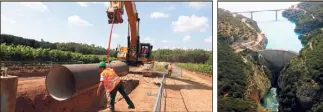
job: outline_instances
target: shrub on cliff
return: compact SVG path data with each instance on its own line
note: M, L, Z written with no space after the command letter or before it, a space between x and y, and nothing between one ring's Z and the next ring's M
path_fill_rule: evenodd
M307 33L317 28L323 27L323 3L321 2L305 2L298 4L296 9L290 9L283 11L283 17L285 17L289 19L291 21L295 22L296 24L295 32L300 33Z
M238 14L233 14L226 10L219 8L218 9L218 23L217 28L218 26L218 30L217 34L221 36L218 37L218 39L227 41L231 44L234 42L241 41L245 41L250 39L254 39L254 37L257 37L257 32L260 32L260 30L257 25L256 22L250 19ZM249 23L250 24L252 28L248 27L245 23L242 22L242 19L245 19L247 23Z
M218 106L218 111L221 112L257 112L257 106L256 102L251 99L232 98L228 97L219 97Z
M323 52L323 33L318 31L313 31L315 32L302 36L303 40L304 39L303 43L307 42L305 47L300 51L299 55L290 62L281 73L278 80L278 84L281 90L279 96L280 110L286 112L295 112L302 111L319 110L323 108L318 105L323 103L323 60L322 56Z
M218 95L221 96L228 94L229 97L237 98L241 98L245 97L243 96L246 90L246 81L247 75L250 69L243 61L241 57L239 54L235 54L230 46L226 43L222 42L218 42Z

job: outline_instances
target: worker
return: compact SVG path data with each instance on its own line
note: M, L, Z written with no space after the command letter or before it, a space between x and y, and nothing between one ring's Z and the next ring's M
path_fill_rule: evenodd
M168 76L171 76L172 70L173 66L172 68L172 64L171 62L168 66Z
M117 92L118 90L123 97L126 101L129 109L134 109L135 107L133 103L125 91L124 87L122 83L120 83L120 78L116 73L110 66L106 67L106 62L102 61L103 62L100 62L98 66L101 74L100 83L97 91L97 95L100 96L102 88L101 89L102 85L106 88L104 89L106 93L106 94L110 93L110 108L112 112L114 112L114 103Z

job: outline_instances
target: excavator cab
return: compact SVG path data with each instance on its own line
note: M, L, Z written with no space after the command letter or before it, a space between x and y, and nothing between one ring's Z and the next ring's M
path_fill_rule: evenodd
M139 15L137 11L135 3L131 1L110 1L110 5L106 12L107 13L108 21L109 24L119 24L123 23L124 19L123 21L122 15L124 14L124 9L127 14L128 18L127 20L128 22L128 30L127 43L127 47L119 47L117 56L118 60L124 61L129 65L134 65L143 64L150 61L151 59L152 50L152 46L148 43L140 43L139 28L139 24L140 20Z
M145 63L151 60L152 50L153 46L149 43L140 43L140 48L139 57L139 61L143 62L144 63Z

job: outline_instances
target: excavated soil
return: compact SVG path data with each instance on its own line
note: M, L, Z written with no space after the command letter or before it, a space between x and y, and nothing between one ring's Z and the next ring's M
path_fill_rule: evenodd
M98 111L99 109L99 103L102 98L96 95L96 92L97 88L94 88L86 92L67 100L59 102L49 96L45 86L45 77L44 75L46 71L44 72L40 72L25 74L20 73L20 75L18 72L14 75L19 76L41 76L39 77L23 77L18 79L17 101L16 102L16 112L76 112L74 111L81 112L91 112ZM138 86L139 82L138 80L126 79L125 78L122 82L124 85L128 94Z
M51 67L52 66L41 66L43 67L37 66L10 66L12 67L8 67L8 74L15 76L22 77L34 77L45 76L49 71Z

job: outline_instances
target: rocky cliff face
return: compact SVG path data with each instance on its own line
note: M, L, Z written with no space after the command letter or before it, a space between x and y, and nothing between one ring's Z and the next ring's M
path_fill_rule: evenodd
M250 19L238 14L234 14L229 12L229 11L222 9L218 9L218 38L219 40L228 42L234 50L235 52L239 52L243 51L247 49L254 51L265 49L265 48L267 44L267 39L263 33L262 34L256 22Z
M265 94L269 89L271 85L270 79L266 73L264 68L260 62L261 58L255 60L250 57L249 54L254 51L266 49L265 48L267 41L266 37L263 35L258 27L256 22L249 19L241 15L233 14L223 9L218 9L218 76L218 85L219 107L219 111L228 111L232 110L239 111L246 111L255 112L257 108L256 101L259 105L260 100Z
M278 79L279 93L279 101L280 105L279 110L283 112L303 112L307 111L316 112L323 112L323 53L323 32L322 28L323 20L323 2L307 2L305 3L300 3L297 7L283 12L284 16L290 20L295 21L296 25L295 31L299 32L304 34L299 37L304 47L296 58L292 59L288 65L282 70L280 75Z
M300 33L308 33L317 28L323 27L323 11L322 13L323 6L323 2L305 2L298 4L296 8L291 8L283 12L283 17L285 17L289 19L291 21L295 22L296 24L295 32Z

